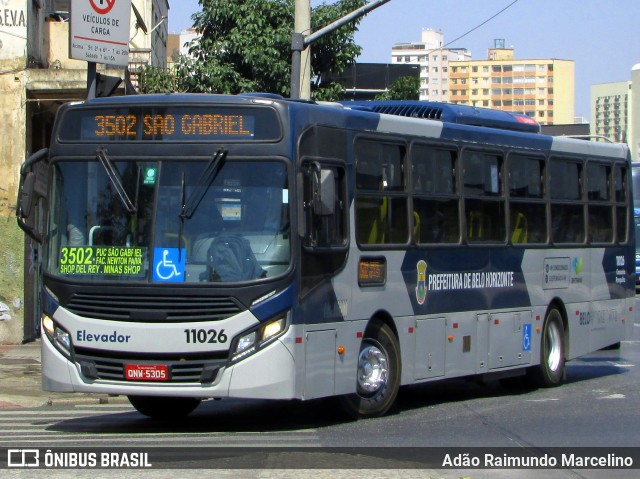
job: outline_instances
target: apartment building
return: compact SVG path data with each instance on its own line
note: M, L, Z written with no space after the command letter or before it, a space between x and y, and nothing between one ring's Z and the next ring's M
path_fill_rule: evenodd
M449 61L462 61L471 59L471 53L465 48L444 48L444 34L440 31L425 28L422 32L421 42L401 43L395 44L392 48L392 64L418 64L420 68L420 100L442 101L449 102Z
M591 85L591 134L593 135L605 137L613 141L626 141L630 124L630 102L632 86L632 81L625 81L621 82Z
M487 60L454 61L449 63L449 86L451 103L490 108L525 114L535 119L542 125L574 124L575 82L574 62L570 60L548 59L515 59L513 48L504 48L504 41L497 41L495 48L489 49Z
M590 135L606 138L611 141L627 143L629 145L633 161L640 162L640 63L633 66L631 70L630 80L592 85L590 97L591 124Z

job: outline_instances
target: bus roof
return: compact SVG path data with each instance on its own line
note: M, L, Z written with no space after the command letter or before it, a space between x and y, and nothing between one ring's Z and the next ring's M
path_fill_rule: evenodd
M345 106L354 109L414 118L437 120L444 122L503 129L534 133L540 133L540 124L531 117L521 114L464 105L456 105L445 103L422 101L377 101L350 101L340 102Z

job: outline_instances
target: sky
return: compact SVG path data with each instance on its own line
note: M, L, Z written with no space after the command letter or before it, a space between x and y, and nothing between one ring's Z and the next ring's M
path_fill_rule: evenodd
M534 59L549 58L575 61L575 115L590 119L590 85L630 80L632 67L640 62L640 0L391 0L361 19L355 42L364 49L357 62L391 63L391 47L397 43L421 42L421 30L429 28L444 32L445 44L464 36L448 46L452 48L468 48L475 60L486 59L488 49L492 47L495 39L504 39L506 47L514 48L515 59ZM177 33L192 26L191 14L201 9L197 0L169 0L169 32ZM311 0L312 7L324 3L318 0ZM483 24L506 7L505 11ZM334 0L326 0L330 5Z

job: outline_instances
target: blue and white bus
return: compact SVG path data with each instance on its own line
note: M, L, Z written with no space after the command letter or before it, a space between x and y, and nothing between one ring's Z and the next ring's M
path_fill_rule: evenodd
M44 390L126 395L137 410L153 418L188 414L206 398L310 399L336 396L351 415L358 417L382 416L393 406L400 386L453 377L524 375L544 387L563 383L566 361L620 342L631 335L634 319L634 232L630 156L627 146L543 136L536 122L523 115L422 101L319 104L267 95L232 96L173 94L92 99L63 106L57 114L50 146L23 164L17 219L28 234L42 242L42 373Z

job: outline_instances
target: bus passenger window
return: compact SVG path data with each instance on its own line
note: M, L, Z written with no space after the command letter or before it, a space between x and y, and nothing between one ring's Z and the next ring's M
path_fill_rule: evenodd
M504 190L502 184L502 172L503 160L501 156L492 153L466 150L463 157L463 180L465 201L464 201L467 238L470 242L504 242L506 238L506 223Z
M385 143L368 140L360 140L356 146L356 193L355 206L356 238L358 243L366 245L381 244L406 244L409 239L408 201L405 189L404 166L405 146Z
M545 168L545 162L543 158L530 156L520 153L512 153L508 156L507 167L507 172L510 207L510 225L509 236L512 244L536 244L547 243L547 211L544 199L544 185L543 181Z

